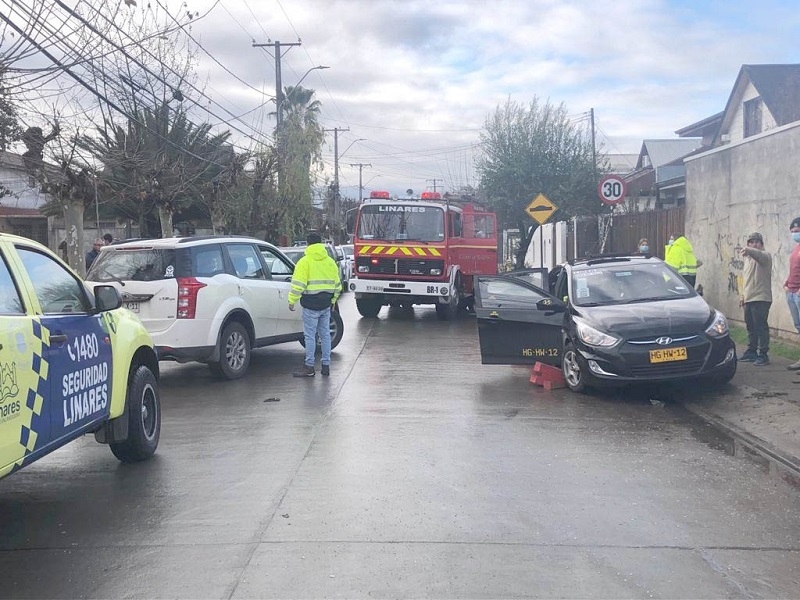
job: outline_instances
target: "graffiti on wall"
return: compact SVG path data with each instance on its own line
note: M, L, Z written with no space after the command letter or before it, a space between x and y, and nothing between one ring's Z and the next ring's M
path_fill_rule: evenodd
M735 239L730 233L719 233L715 244L718 257L726 267L728 274L728 293L738 296L743 286L743 270L744 262L741 254L742 246L738 238Z

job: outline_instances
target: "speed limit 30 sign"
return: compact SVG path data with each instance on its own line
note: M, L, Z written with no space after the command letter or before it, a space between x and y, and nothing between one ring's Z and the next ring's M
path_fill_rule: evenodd
M604 204L611 205L619 204L623 201L626 194L626 183L619 175L607 175L600 180L597 190L600 199Z

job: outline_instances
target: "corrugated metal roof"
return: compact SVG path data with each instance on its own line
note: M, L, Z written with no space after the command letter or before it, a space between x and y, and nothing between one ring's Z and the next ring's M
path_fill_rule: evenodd
M680 138L678 139L648 140L643 141L642 149L637 167L641 167L641 159L645 154L649 157L651 165L656 168L688 154L702 146L702 138Z

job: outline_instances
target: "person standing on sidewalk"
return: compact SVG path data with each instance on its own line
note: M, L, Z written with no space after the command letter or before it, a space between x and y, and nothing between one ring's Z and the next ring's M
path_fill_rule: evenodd
M322 345L321 372L324 377L330 375L331 347L330 322L332 309L342 291L338 265L328 254L319 234L313 232L308 234L306 251L296 264L292 279L288 300L290 310L294 311L296 302L300 302L303 309L303 316L305 351L305 360L302 368L292 374L296 377L313 377L315 373L316 340L318 334Z
M790 224L790 230L791 238L795 245L789 257L789 273L787 278L784 283L784 290L786 294L787 301L794 325L798 333L800 333L800 217L796 217ZM800 360L788 366L788 369L795 371L800 371Z
M744 258L743 275L743 287L740 297L740 306L744 308L744 315L748 336L748 344L747 349L739 359L743 362L753 362L757 367L769 364L768 356L770 337L768 317L772 301L772 257L770 253L765 251L763 237L758 231L748 235L747 246L741 250L741 254Z

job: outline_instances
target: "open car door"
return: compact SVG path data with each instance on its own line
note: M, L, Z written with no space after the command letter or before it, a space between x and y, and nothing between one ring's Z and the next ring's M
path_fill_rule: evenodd
M530 284L523 277L493 276L478 276L475 292L475 310L477 318L482 364L533 365L536 361L558 367L563 351L563 338L562 331L566 305L539 288Z

